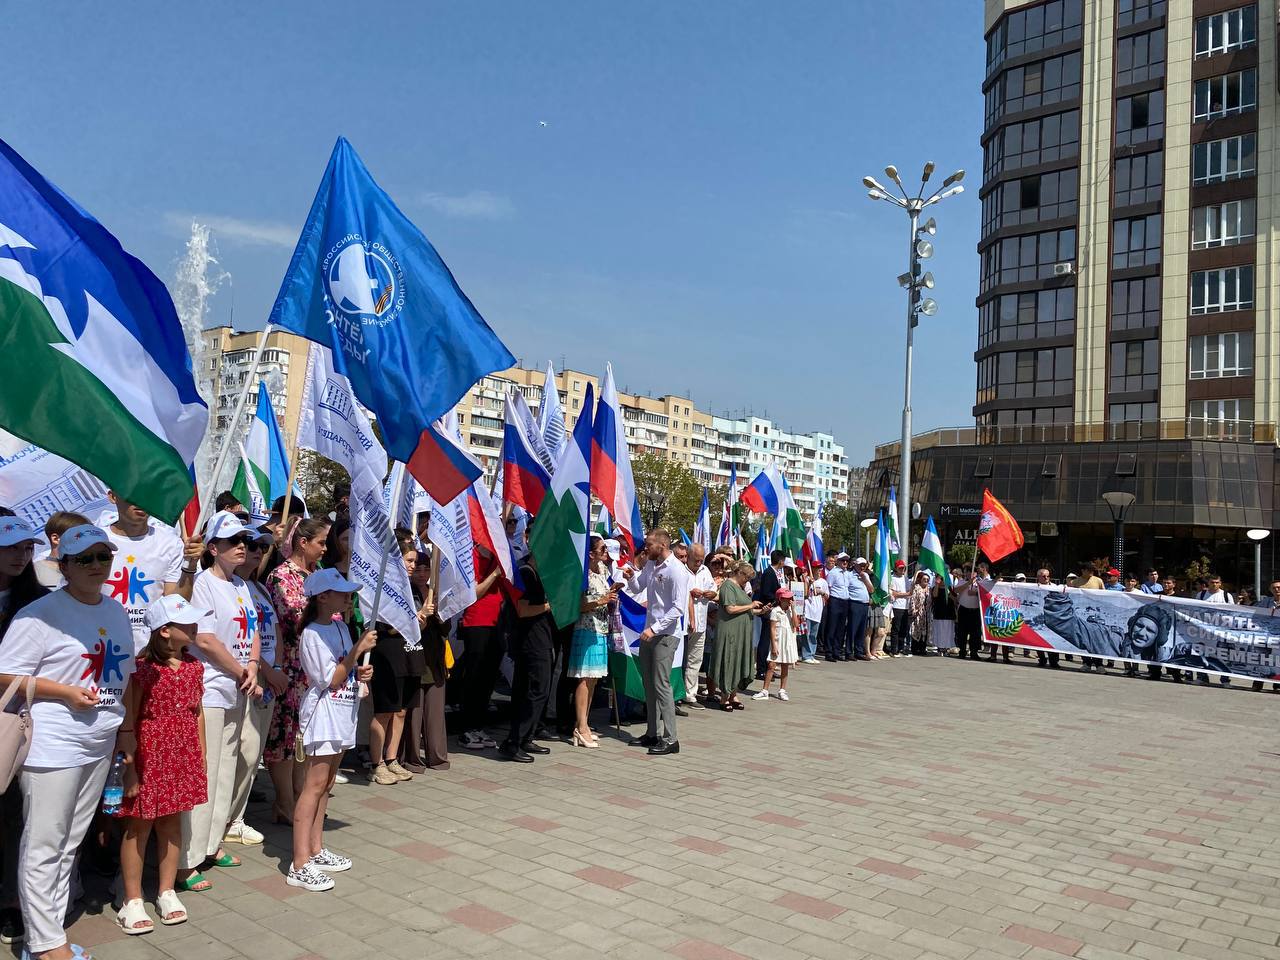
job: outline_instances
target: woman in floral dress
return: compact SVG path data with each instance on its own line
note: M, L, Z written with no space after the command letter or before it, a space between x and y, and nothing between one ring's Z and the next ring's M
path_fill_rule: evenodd
M295 761L295 738L298 728L299 706L308 686L299 658L299 622L306 600L303 585L305 578L316 569L325 552L330 523L327 518L301 520L292 534L290 558L272 571L267 578L268 591L277 613L278 628L276 666L289 678L289 687L279 696L263 754L275 788L274 818L279 822L292 822L294 801L301 789L303 765Z

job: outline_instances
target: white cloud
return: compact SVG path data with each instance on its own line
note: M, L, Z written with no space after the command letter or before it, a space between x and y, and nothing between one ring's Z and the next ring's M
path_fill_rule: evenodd
M421 203L449 217L461 219L484 220L501 220L509 218L515 214L515 208L509 198L481 190L473 190L465 193L453 195L438 193L427 193L421 196Z
M268 221L251 220L233 217L172 212L165 215L172 226L186 230L193 220L209 227L214 240L236 242L248 245L268 246L291 249L296 245L302 226Z

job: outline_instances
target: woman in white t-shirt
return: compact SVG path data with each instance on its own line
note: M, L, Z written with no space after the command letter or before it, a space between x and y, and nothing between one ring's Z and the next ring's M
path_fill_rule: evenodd
M368 629L354 646L346 619L352 611L352 595L359 587L331 567L312 572L303 583L307 602L300 619L299 656L308 687L300 705L298 738L305 757L303 788L295 802L293 826L293 859L286 883L316 892L332 889L334 882L328 874L350 870L351 860L327 850L323 844L323 829L328 797L344 752L354 746L362 684L367 684L373 674L372 666L358 664L361 657L375 647L377 631Z
M46 960L68 960L84 956L83 947L68 944L62 927L69 899L74 857L99 805L112 757L118 749L131 755L135 747L133 730L120 729L125 714L124 691L135 666L132 627L123 605L101 593L112 564L114 547L101 527L85 524L71 528L62 536L59 568L66 586L28 605L14 617L0 645L0 687L34 676L33 737L19 781L29 815L20 851L19 888L27 951Z
M247 546L256 536L235 515L223 510L212 517L206 525L204 567L193 585L191 603L201 614L194 647L187 652L204 663L203 723L206 748L207 801L182 815L185 846L180 856L178 890L200 892L213 886L199 871L208 862L223 868L239 867L240 859L222 849L223 834L230 820L243 724L244 698L262 695L257 676L260 651L257 609L246 582L234 573L246 560Z

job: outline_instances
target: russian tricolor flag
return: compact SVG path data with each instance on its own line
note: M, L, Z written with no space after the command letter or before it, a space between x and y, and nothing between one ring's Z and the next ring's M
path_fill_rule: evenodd
M456 437L456 419L452 419L452 429L447 423L456 415L451 411L445 421L438 421L422 431L418 444L406 466L417 481L436 503L448 504L483 475L483 469L461 445L460 439Z
M503 463L503 498L505 502L514 504L531 513L537 512L550 484L550 475L539 458L525 428L525 423L531 421L531 417L521 417L517 406L524 403L523 395L507 391L504 413L504 433L502 453Z
M476 545L484 548L496 557L508 582L514 581L514 572L510 546L506 536L502 519L488 492L478 480L468 490L468 504L473 541Z
M790 504L790 497L781 473L775 464L770 464L761 471L742 492L739 500L755 514L770 514L776 517L782 517Z
M590 478L591 491L609 511L627 543L631 554L636 556L638 544L643 543L643 529L632 474L629 454L611 364L607 364L605 378L595 415L592 442Z

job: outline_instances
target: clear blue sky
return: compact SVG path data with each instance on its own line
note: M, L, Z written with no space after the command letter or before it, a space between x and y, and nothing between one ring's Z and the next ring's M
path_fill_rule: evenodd
M101 220L164 279L171 279L193 216L212 225L222 265L234 279L212 302L213 317L245 328L264 322L337 134L348 136L380 183L429 237L493 328L525 363L560 362L594 372L611 358L621 386L637 392L685 392L715 412L753 410L796 430L832 429L856 466L900 430L904 300L894 278L905 268L906 218L901 211L867 199L860 178L894 161L910 180L927 158L937 161L938 177L964 166L969 192L938 205L937 314L917 329L915 427L970 423L974 381L983 45L980 4L921 0L904 7L854 0L657 2L289 2L7 4L0 53L10 82L0 135Z

